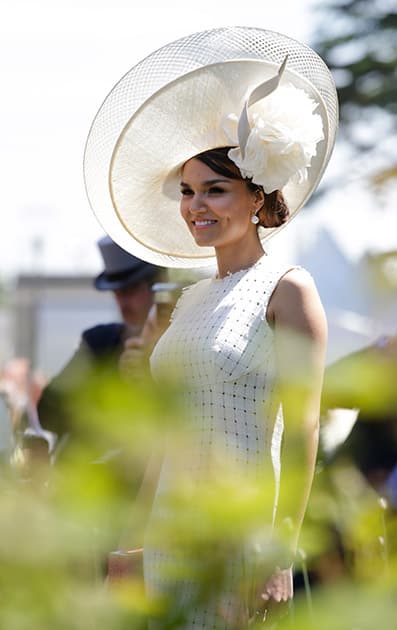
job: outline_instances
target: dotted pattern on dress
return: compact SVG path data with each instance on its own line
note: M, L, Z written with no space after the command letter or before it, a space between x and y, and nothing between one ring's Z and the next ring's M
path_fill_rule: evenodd
M280 471L280 448L283 429L283 421L279 402L274 395L275 368L274 345L274 334L266 319L266 311L269 300L281 277L295 266L280 263L265 255L253 266L220 279L204 279L183 291L174 311L170 325L154 349L151 359L152 372L157 381L169 375L170 366L178 366L186 408L186 432L191 435L190 448L183 460L176 458L172 448L165 454L148 531L155 531L170 515L167 504L167 496L182 477L194 486L205 482L213 453L220 449L242 475L269 475L269 466L273 473L269 483L274 484L274 503L269 514L275 511ZM177 558L175 552L148 544L144 552L145 580L149 593L173 593L181 607L186 606L194 595L194 583L185 580L174 585L166 578L166 567L175 566L183 560ZM183 629L226 628L227 624L220 618L215 603L204 608L193 609ZM228 566L230 594L242 575L242 562L235 559ZM234 606L233 602L226 587L224 606Z

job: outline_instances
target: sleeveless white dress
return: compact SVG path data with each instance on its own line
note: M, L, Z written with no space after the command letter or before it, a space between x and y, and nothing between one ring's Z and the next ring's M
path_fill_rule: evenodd
M194 491L209 478L208 472L215 453L220 452L237 471L240 481L246 475L267 476L265 482L271 484L274 501L267 509L271 521L275 513L280 472L280 450L283 428L281 406L274 393L275 371L274 334L266 319L266 311L269 300L280 278L293 267L264 255L252 267L229 275L222 279L212 278L202 280L184 290L174 311L170 325L155 347L151 357L151 367L154 378L160 382L177 366L183 381L181 388L187 414L182 431L187 435L182 453L178 453L173 442L166 449L144 547L144 567L145 585L149 596L165 595L171 597L176 618L180 610L183 622L175 627L188 630L211 629L222 630L230 627L225 619L228 605L235 610L235 601L231 594L245 571L242 545L242 557L234 553L223 579L224 586L221 608L218 597L213 601L201 601L195 605L196 585L190 570L194 559L185 557L178 543L178 521L174 539L167 544L164 534L173 517L179 519L173 512L175 489L183 484L184 497L194 505ZM191 516L196 527L202 516L198 510L196 519Z

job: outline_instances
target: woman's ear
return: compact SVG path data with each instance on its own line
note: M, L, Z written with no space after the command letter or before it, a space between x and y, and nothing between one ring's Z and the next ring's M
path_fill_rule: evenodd
M261 188L257 188L253 193L254 197L254 209L255 213L259 212L263 206L265 202L265 199L264 192Z

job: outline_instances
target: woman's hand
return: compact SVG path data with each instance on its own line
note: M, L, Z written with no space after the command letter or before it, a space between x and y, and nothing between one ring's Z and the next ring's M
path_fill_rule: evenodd
M264 602L268 602L272 601L279 602L285 602L289 600L293 597L293 584L292 567L285 569L276 568L276 570L266 582L261 590L260 597Z
M254 616L251 620L251 623L255 623L260 619L266 622L266 627L272 628L272 623L275 623L288 612L288 602L293 598L293 578L292 567L285 569L276 568L274 572L258 590Z

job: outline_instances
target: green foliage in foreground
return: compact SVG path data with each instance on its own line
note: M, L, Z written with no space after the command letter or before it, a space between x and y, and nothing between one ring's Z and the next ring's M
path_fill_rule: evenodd
M148 615L162 618L162 628L177 629L184 620L175 611L167 609L167 602L149 603L145 598L140 574L111 584L104 579L108 552L117 548L121 537L130 548L142 546L144 527L156 479L156 465L141 484L149 459L156 460L166 433L175 449L175 459L183 464L189 437L183 433L183 407L178 390L170 386L161 391L143 378L135 387L99 378L94 384L97 406L92 405L92 392L88 395L89 407L84 408L84 393L78 402L80 423L82 407L86 421L76 440L70 439L53 466L42 460L29 461L25 452L16 453L11 474L4 476L1 485L0 540L0 627L9 630L117 630L146 628ZM298 589L291 614L279 622L278 629L313 630L390 630L395 627L397 584L396 516L349 460L329 462L324 456L319 465L301 541L301 552L295 566L297 582L305 580L310 572L311 590ZM216 597L222 590L225 562L233 554L239 554L242 538L261 550L256 564L264 575L282 558L284 541L280 539L270 544L266 525L269 521L268 507L272 499L268 482L240 475L217 451L214 457L210 484L195 492L192 504L188 480L182 477L173 497L176 519L157 536L169 540L173 537L186 549L187 567L202 586L198 598ZM295 461L288 469L284 467L282 483L287 484L292 502L297 494L301 472ZM365 399L371 410L376 409L376 389L369 384L373 397L365 389ZM383 378L381 399L384 403L388 380ZM250 628L262 627L264 623L257 621ZM229 627L243 628L243 623Z

